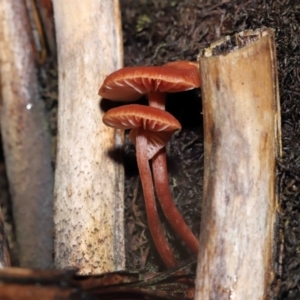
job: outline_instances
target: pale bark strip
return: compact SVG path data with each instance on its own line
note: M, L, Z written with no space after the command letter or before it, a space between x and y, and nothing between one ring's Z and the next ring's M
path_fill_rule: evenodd
M205 159L204 188L199 252L198 259L196 290L195 299L203 300L244 299L251 300L268 299L269 288L272 281L273 267L274 231L276 212L275 175L275 159L280 153L280 111L278 93L276 56L273 30L247 31L236 36L236 48L225 47L226 41L222 40L222 48L215 43L200 56L200 68L202 83L205 141ZM221 49L232 49L227 52Z
M6 167L13 204L13 213L16 230L17 240L19 247L21 267L46 268L52 266L53 240L53 173L51 165L51 152L50 137L44 115L44 104L40 98L32 41L31 30L24 1L0 0L0 70L2 90L1 116L1 130L5 157Z
M80 269L80 273L87 274L106 272L125 268L124 257L123 191L124 179L122 166L115 161L108 155L108 151L121 146L123 142L123 137L121 133L105 126L102 122L102 112L99 105L100 99L98 92L100 85L108 74L122 66L122 39L120 14L118 1L88 0L57 0L53 2L58 50L59 82L58 143L55 182L55 267L60 268L68 268L75 267Z

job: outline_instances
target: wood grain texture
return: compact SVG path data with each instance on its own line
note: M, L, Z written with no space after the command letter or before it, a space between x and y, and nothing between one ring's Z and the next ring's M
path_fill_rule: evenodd
M205 157L204 188L199 252L198 257L196 292L196 299L206 300L241 299L269 299L269 287L272 280L274 241L274 231L276 215L275 173L275 159L280 153L280 133L277 75L275 44L273 30L246 31L236 36L236 44L228 52L222 51L222 46L215 44L209 49L205 50L200 58L200 67L202 83L205 141ZM219 48L219 53L214 56L214 48ZM226 38L222 43L226 44Z
M105 77L113 71L121 67L123 63L122 54L121 22L118 1L89 0L85 1L75 0L59 0L53 1L57 41L59 73L59 96L57 164L55 178L55 267L60 268L79 268L81 274L90 274L106 272L124 268L124 256L123 191L124 179L122 166L109 155L109 151L121 146L123 142L122 133L109 128L102 123L102 117L103 113L100 108L99 88Z
M0 68L2 100L0 113L2 138L5 157L6 168L13 205L13 213L19 252L20 266L38 268L50 268L53 263L52 255L53 251L53 187L54 181L51 163L51 151L50 134L46 123L44 102L40 99L34 48L28 14L24 1L18 1L2 0L0 4Z

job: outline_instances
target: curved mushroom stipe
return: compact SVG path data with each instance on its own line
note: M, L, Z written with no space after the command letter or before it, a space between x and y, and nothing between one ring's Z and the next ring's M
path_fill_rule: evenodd
M137 160L142 186L145 202L148 223L152 238L157 249L165 265L169 268L171 268L177 265L177 261L165 237L164 233L158 214L156 206L155 197L151 172L148 159L145 150L144 150L147 146L147 138L143 129L138 129L138 133L136 137L136 150Z
M192 232L185 222L181 214L175 205L169 188L167 168L166 157L166 151L165 147L157 152L152 159L152 169L154 182L156 193L165 216L172 227L177 234L184 242L189 249L193 254L197 254L199 247L199 242L195 235Z

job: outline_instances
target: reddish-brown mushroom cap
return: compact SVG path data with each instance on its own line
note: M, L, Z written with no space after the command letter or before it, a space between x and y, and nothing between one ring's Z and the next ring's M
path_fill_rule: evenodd
M167 112L154 107L151 107L135 104L122 106L111 109L103 115L103 121L105 125L115 128L122 129L131 129L130 136L131 140L135 143L135 139L139 129L143 130L147 136L148 142L147 155L149 160L169 141L174 131L181 128L181 126L177 119Z
M200 77L196 63L187 61L177 61L168 63L162 66L152 66L130 67L126 67L116 71L109 75L104 81L99 91L99 95L110 100L123 101L133 101L138 99L143 95L152 91L163 92L167 92L171 93L189 90L200 86Z
M123 129L130 129L134 128L143 127L143 129L157 132L158 131L173 131L181 128L179 121L169 113L156 108L137 104L131 104L129 105L116 107L109 110L103 117L103 121L105 125L116 128Z

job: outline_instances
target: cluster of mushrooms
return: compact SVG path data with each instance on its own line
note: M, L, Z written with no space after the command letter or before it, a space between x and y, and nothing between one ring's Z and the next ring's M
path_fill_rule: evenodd
M177 119L165 110L166 93L172 93L189 90L200 86L200 78L197 63L188 61L177 61L167 63L161 66L125 67L107 76L99 91L99 95L107 99L118 101L134 101L146 95L150 106L134 104L129 104L108 110L103 117L104 124L111 127L121 129L131 129L129 136L136 148L137 161L144 197L148 223L152 238L164 264L169 268L176 266L177 261L167 241L158 215L155 198L155 192L165 216L177 235L181 238L192 253L197 254L199 244L198 240L187 225L173 202L169 186L166 159L166 150L165 146L175 131L182 127ZM153 167L151 172L150 163Z

